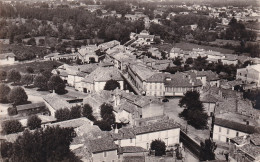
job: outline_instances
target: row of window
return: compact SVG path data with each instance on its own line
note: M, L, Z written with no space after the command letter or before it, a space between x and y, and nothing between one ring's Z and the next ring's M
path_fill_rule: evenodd
M236 132L236 136L238 137L239 136L239 132ZM219 128L219 132L223 131L222 130L220 126ZM227 134L229 134L229 130L230 129L226 128L227 130Z

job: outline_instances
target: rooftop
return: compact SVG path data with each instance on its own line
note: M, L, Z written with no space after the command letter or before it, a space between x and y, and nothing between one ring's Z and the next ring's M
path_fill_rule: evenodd
M75 119L74 119L63 121L50 124L47 124L47 126L59 126L65 128L71 127L73 128L77 128L84 125L93 125L93 122L88 119L84 117L79 118Z
M119 150L119 151L121 154L124 153L138 153L143 152L147 152L149 151L141 147L137 146L124 146L126 147L121 147Z
M87 140L86 142L86 146L89 151L93 153L97 153L105 151L114 150L116 150L118 147L114 142L112 138L106 137L104 138L100 138L92 140Z
M236 122L224 119L219 118L215 118L215 125L217 125L228 128L239 131L244 132L250 134L255 133L256 130L254 126L243 124Z
M45 103L44 102L40 102L38 103L34 103L30 104L20 105L16 106L17 110L17 111L28 110L41 107L45 107Z
M69 108L73 106L71 105L64 99L55 93L52 93L44 96L43 97L43 98L53 109L58 110L62 108Z
M141 134L147 133L160 131L172 129L176 129L180 127L172 120L163 120L165 121L161 121L153 123L148 125L137 127L134 128L135 133L136 135Z

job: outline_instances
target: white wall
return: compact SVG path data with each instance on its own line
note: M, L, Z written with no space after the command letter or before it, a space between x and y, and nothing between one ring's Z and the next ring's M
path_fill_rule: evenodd
M156 139L160 139L164 141L166 145L167 146L174 145L178 143L179 143L180 133L180 128L177 128L173 129L167 130L156 132L154 132L142 134L136 135L136 146L138 146L142 147L146 149L149 149L151 142Z
M115 162L116 162L118 158L117 154L117 150L114 150L110 151L106 151L106 157L104 157L104 152L103 152L92 154L93 162L101 162L103 161L108 162L112 162L113 159Z
M242 132L227 128L216 125L214 125L213 136L213 140L215 141L226 142L228 137L230 139L235 137L237 136L237 132L238 132L238 136L243 136L248 134L243 132Z

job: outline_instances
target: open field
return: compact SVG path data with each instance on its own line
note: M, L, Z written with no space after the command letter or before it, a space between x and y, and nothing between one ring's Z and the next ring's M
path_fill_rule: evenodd
M228 49L216 47L213 47L204 45L200 45L192 43L182 42L179 43L177 43L173 46L179 48L180 48L184 50L190 51L194 48L198 48L208 50L216 51L220 52L224 54L231 54L235 51Z
M32 67L34 69L34 73L37 73L41 70L39 69L44 69L45 71L49 71L53 70L55 66L57 67L63 64L60 63L55 61L34 61L36 62L22 63L17 64L13 65L10 65L0 66L0 69L3 70L7 71L11 69L15 69L21 72L22 73L26 73L26 68L28 67Z

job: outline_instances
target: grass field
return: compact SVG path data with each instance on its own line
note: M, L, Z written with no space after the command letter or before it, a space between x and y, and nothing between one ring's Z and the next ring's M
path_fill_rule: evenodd
M173 46L179 48L180 48L187 51L191 51L194 48L198 48L208 50L216 51L220 52L224 54L231 54L235 51L228 49L216 47L213 47L204 45L200 45L191 43L183 42L179 42L181 43L177 43Z
M0 66L0 69L3 70L7 71L11 69L15 69L21 72L22 73L26 73L26 68L28 67L32 67L34 69L34 73L39 73L40 69L44 69L45 71L49 71L53 70L56 65L56 67L62 65L61 63L54 61L38 61L36 62L32 62L19 64L11 65Z

